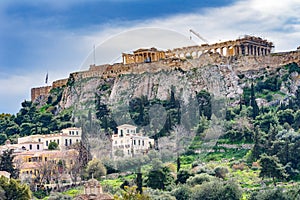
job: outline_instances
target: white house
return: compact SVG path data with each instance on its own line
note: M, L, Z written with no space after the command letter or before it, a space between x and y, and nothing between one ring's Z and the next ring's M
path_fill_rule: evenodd
M118 129L117 134L113 134L112 137L112 154L113 158L120 157L134 157L135 155L139 155L147 153L149 149L151 149L154 145L154 139L150 139L149 137L144 136L136 131L137 127L127 124L123 124L125 125L118 126L117 129Z
M81 128L71 127L73 128L70 128L62 129L60 133L43 135L40 134L36 135L32 135L24 137L18 138L18 146L22 148L22 150L38 151L42 151L48 149L49 144L52 142L56 142L58 145L59 149L63 150L64 149L68 146L80 142L81 140L82 131Z

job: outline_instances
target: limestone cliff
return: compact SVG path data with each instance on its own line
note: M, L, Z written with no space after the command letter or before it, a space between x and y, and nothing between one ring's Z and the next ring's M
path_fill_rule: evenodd
M202 90L206 90L217 97L238 98L243 92L242 88L249 85L251 81L259 78L266 77L271 74L285 74L277 69L281 63L276 68L274 63L271 67L267 67L260 62L256 62L252 59L245 60L245 57L235 58L225 58L218 55L207 54L204 62L202 58L182 61L174 67L168 67L162 62L142 63L143 73L126 73L113 77L101 77L97 76L93 77L78 78L72 81L69 80L68 85L64 90L59 106L60 110L62 109L73 108L77 113L81 113L90 109L93 110L95 105L95 96L100 95L103 103L112 106L128 105L128 101L135 97L146 96L150 99L156 99L165 100L169 98L172 87L175 93L175 97L184 103L188 103L189 98ZM295 91L296 86L299 85L297 74L290 75L288 86L282 84L282 92L288 94Z

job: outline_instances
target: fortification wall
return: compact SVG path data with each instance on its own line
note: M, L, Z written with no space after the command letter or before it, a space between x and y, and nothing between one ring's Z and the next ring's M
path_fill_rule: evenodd
M231 64L235 70L244 71L265 68L272 68L288 64L289 63L295 62L300 66L300 50L295 51L278 53L274 53L266 55L258 55L257 51L255 55L246 55L225 56L218 52L206 50L199 55L193 56L193 51L199 50L199 46L195 46L193 47L186 47L175 49L168 53L168 58L160 60L156 62L146 63L132 63L130 64L116 63L112 65L107 64L105 65L91 65L89 70L71 73L69 78L73 78L76 81L83 78L89 78L96 77L107 78L116 77L120 75L133 74L141 74L146 72L151 73L155 73L163 70L167 71L177 69L179 68L185 71L192 69L190 68L212 65L226 65ZM32 102L40 96L44 96L48 95L51 89L54 88L61 87L67 84L68 79L62 79L53 82L52 86L40 87L31 89L31 96ZM183 52L189 52L183 55L185 56L190 55L189 59L178 58L178 53Z
M52 87L50 86L44 86L46 87L42 87L32 88L31 91L31 100L33 101L40 97L41 96L47 96L49 93Z
M57 88L62 87L67 85L68 79L67 77L66 79L62 79L54 81L52 84L52 88Z

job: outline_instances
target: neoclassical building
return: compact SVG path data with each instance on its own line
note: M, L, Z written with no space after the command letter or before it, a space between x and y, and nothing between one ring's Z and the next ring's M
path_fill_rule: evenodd
M146 154L154 145L154 139L150 139L149 137L145 136L143 136L143 134L137 132L137 127L132 125L127 124L123 124L123 125L117 127L118 130L117 133L112 135L112 156L113 158L122 157L133 157L136 155Z
M79 143L81 140L82 131L81 128L71 127L73 128L70 128L62 129L60 133L42 135L40 134L36 135L32 135L24 137L18 138L18 146L24 149L29 150L38 151L47 150L50 143L55 141L58 145L59 149L63 150L72 145L72 144Z

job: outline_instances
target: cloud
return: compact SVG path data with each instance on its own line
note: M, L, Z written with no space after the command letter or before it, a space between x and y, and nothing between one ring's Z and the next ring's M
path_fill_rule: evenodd
M206 39L211 43L227 40L233 40L245 34L256 35L274 42L277 51L281 51L294 50L299 45L300 37L300 2L297 0L288 0L280 2L276 2L269 0L262 1L256 0L241 0L233 3L227 6L203 9L187 14L180 14L166 17L158 17L145 20L125 21L113 21L91 24L87 26L83 24L81 29L72 30L66 27L56 27L49 29L39 29L33 26L26 27L21 21L17 20L9 21L0 12L0 16L7 20L1 27L9 26L11 31L14 26L18 26L18 34L22 34L28 43L26 43L32 52L24 54L28 57L25 61L26 67L23 71L20 65L20 73L11 76L7 79L0 79L0 92L1 96L11 96L2 100L1 105L10 104L11 100L15 94L15 99L28 96L31 87L43 84L46 71L48 70L51 78L61 78L68 77L70 72L87 69L90 64L93 64L93 45L99 46L96 50L97 54L97 64L102 64L107 62L111 62L118 59L122 52L127 52L140 47L147 47L170 48L174 45L179 47L189 45L200 44L204 42L193 36L193 41L189 40L189 29L193 29ZM65 9L73 5L72 1L59 1L62 3L52 3L57 1L46 1L54 9ZM9 85L15 86L11 91L2 86ZM38 18L36 22L30 22L31 25L42 23ZM30 72L26 72L28 66L30 66L30 70L35 71L34 75ZM20 85L18 80L22 80L24 84ZM54 17L48 20L57 20ZM34 4L35 0L30 2Z

